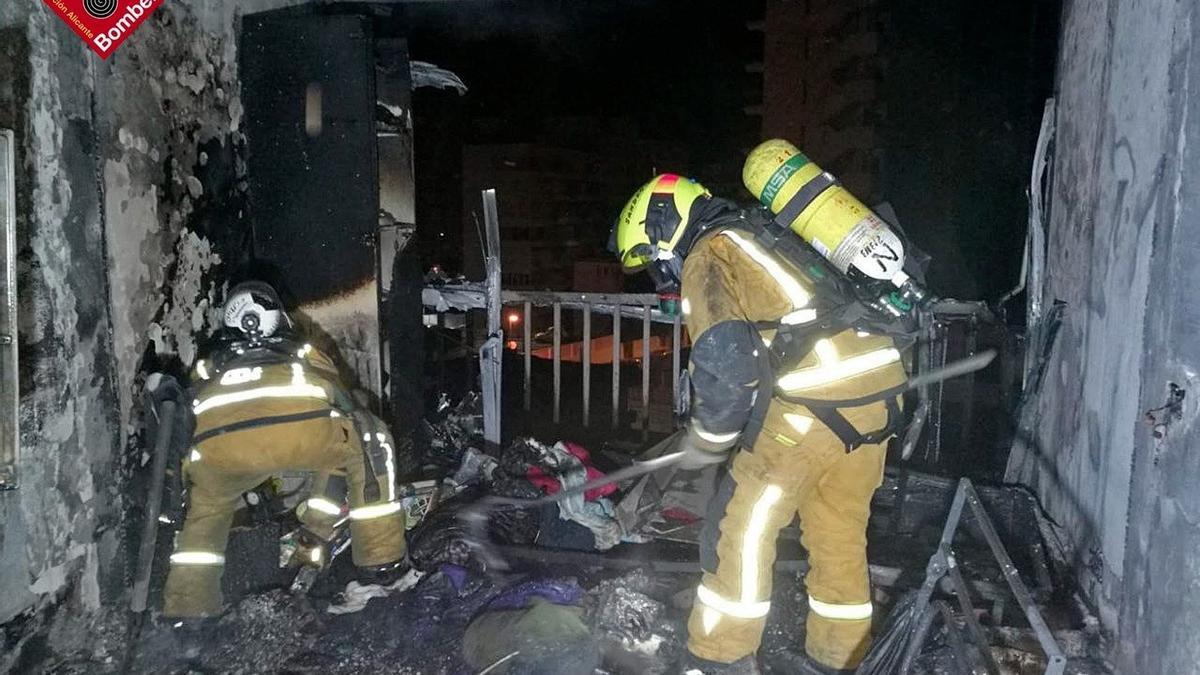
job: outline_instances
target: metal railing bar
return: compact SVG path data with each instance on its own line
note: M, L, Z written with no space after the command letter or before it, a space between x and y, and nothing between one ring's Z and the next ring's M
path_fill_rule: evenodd
M613 305L612 310L612 349L613 353L612 364L612 426L615 430L619 425L620 411L619 407L622 352L621 333L622 314L619 305Z
M586 305L583 311L582 364L583 368L582 385L582 424L586 429L589 425L590 417L591 345L591 320L592 316L591 305Z
M523 350L524 372L524 410L528 413L531 409L532 349L532 320L531 303L527 302L524 305L523 319L524 323L523 328Z
M555 303L553 307L553 347L552 351L553 365L553 423L557 425L560 421L561 386L561 304Z
M675 409L677 403L680 399L680 383L682 324L682 317L677 313L674 318L672 337L672 409Z
M651 327L651 306L647 304L644 308L643 324L642 359L642 406L644 415L642 432L643 440L648 437L649 431L650 409L649 411L650 388L650 349Z
M615 305L621 307L623 315L629 318L641 318L646 306L652 306L651 319L656 323L673 323L674 316L657 309L658 297L652 294L594 294L541 292L502 290L501 297L502 303L513 305L528 302L536 306L551 306L556 303L573 310L580 310L586 305L591 305L594 311L610 313ZM427 286L424 290L423 302L427 308L443 309L448 306L458 311L486 308L485 292L481 284L474 282L465 284L450 284Z
M507 302L512 301L529 301L536 305L547 306L557 303L562 304L573 303L577 304L608 305L617 304L651 306L657 306L659 301L658 295L652 294L615 294L548 291L506 290L502 298Z

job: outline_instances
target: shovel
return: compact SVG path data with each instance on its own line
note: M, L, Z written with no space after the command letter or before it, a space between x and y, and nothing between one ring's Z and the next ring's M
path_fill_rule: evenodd
M479 555L487 569L501 571L509 569L507 562L490 546L487 531L488 516L491 511L506 508L529 509L559 502L594 489L636 478L677 464L687 453L677 450L648 461L636 463L594 480L539 498L529 499L495 496L488 496L461 510L457 515L468 535L467 542ZM906 391L977 371L989 365L997 353L993 349L981 353L913 377L889 390L861 398L842 401L817 400L813 403L828 405L832 403L842 407L857 407L898 395ZM687 432L681 429L662 443L676 448ZM808 399L793 399L802 402Z

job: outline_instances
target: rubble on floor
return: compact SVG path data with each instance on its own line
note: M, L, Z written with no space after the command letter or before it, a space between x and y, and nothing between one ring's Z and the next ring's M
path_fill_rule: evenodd
M671 665L678 660L683 648L682 625L678 618L670 615L671 604L654 598L668 596L674 585L666 585L643 571L637 570L621 577L601 582L589 591L585 600L587 621L594 633L601 641L606 663L613 672L642 673L657 675L669 672Z
M490 600L472 620L464 635L462 653L465 661L476 670L498 672L525 672L548 669L542 664L558 664L549 669L567 675L591 675L601 663L598 643L582 619L582 609L577 605L584 591L571 579L539 579L518 584Z
M140 672L164 672L159 669L168 664L174 665L170 672L254 673L288 661L295 655L306 651L317 642L326 631L326 626L321 616L305 598L292 595L283 590L274 590L247 596L231 608L218 621L189 630L178 629L164 621L145 632L133 670Z
M424 463L445 469L456 469L462 464L464 455L474 448L482 447L482 434L483 426L481 397L476 393L470 393L454 406L444 394L438 402L433 418L424 422L424 433L428 441L428 449L421 459Z
M157 620L144 632L132 672L327 673L580 673L668 673L685 649L686 621L700 571L696 543L705 504L716 481L714 474L663 470L620 486L581 494L570 505L550 504L534 509L497 509L487 517L484 546L459 513L489 494L534 499L620 468L613 453L558 440L518 439L490 453L482 441L477 399L470 397L458 406L445 405L428 428L427 482L433 485L424 518L408 535L413 572L387 589L356 582L348 554L340 557L306 595L237 585L230 610L212 627L183 637L170 625ZM1063 584L1055 534L1027 493L1015 488L979 488L979 497L1066 658L1066 673L1105 673L1101 637L1095 621ZM920 587L954 495L953 480L890 469L877 497L868 535L879 626L897 601ZM966 519L952 547L991 657L1001 673L1042 673L1047 665L1039 643L972 519ZM803 583L807 566L795 524L781 534L772 607L759 656L767 673L795 673L794 659L803 649L807 599ZM931 607L948 609L932 627L911 672L960 673L966 660L985 667L953 592L938 586ZM668 451L660 445L643 459Z

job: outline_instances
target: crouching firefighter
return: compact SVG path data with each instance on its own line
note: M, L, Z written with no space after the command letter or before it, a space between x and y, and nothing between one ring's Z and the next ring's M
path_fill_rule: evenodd
M760 208L745 208L713 196L700 184L676 175L659 175L635 193L620 215L609 243L627 272L648 271L660 292L680 291L682 312L692 340L689 368L693 390L684 469L722 463L733 453L733 462L711 505L701 552L704 571L688 625L688 673L757 673L756 653L770 608L777 533L798 514L809 557L805 666L818 673L854 669L869 647L872 607L866 555L866 532L872 495L882 481L887 440L895 434L901 419L899 395L907 378L896 339L909 334L904 321L870 306L873 289L862 292L810 246Z
M391 578L405 570L404 514L397 496L395 445L384 424L346 395L332 361L296 338L276 292L262 282L248 282L232 288L222 314L227 338L195 366L193 375L195 430L183 467L188 503L183 527L177 536L165 590L165 617L200 618L219 614L222 608L221 582L226 544L233 515L242 502L242 494L282 471L310 471L316 474L311 495L297 507L302 527L303 555L320 564L323 545L348 518L355 564L371 579Z

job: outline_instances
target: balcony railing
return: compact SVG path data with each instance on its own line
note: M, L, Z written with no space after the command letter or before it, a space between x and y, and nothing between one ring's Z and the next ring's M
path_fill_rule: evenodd
M630 346L640 350L640 391L629 396L629 408L640 402L643 437L648 433L650 420L652 407L680 412L689 392L681 392L682 351L686 345L680 314L661 311L658 295L502 290L494 191L483 191L485 223L488 229L487 280L430 285L423 290L423 304L436 313L484 310L488 313L487 337L479 351L485 414L485 434L490 442L499 442L501 356L506 346L523 356L523 408L533 414L533 359L548 353L553 372L552 420L557 426L562 420L564 395L563 360L581 363L581 423L591 427L594 404L592 386L593 350L606 336L611 346L611 427L619 428L622 397L620 355ZM977 409L976 373L921 388L910 396L926 423L911 426L905 445L905 459L919 446L923 451L917 454L928 464L941 464L943 443L948 440L957 448L973 448L980 416L1003 414L1015 379L1013 349L1001 348L1002 358L988 384L986 410ZM922 316L920 335L909 364L915 375L942 367L950 360L969 356L998 338L985 332L1011 335L983 302L938 301ZM670 401L652 401L651 367L655 354L663 356L670 350ZM535 344L535 308L550 308L550 345ZM564 313L579 315L580 342L563 345ZM504 336L501 318L504 312L520 312L511 324L521 323L521 336ZM594 317L611 319L611 333L597 337L593 335ZM640 323L640 338L625 342L624 325L632 320ZM651 332L655 324L670 325L669 348L664 331ZM679 416L671 415L673 425Z
M561 423L564 392L562 366L563 360L581 363L582 379L580 386L582 425L588 428L592 423L592 366L597 362L594 353L598 341L608 338L609 357L602 362L611 362L611 427L619 427L622 384L622 356L630 345L640 351L640 408L646 415L651 407L651 366L654 354L669 350L671 357L671 408L679 399L680 375L684 343L681 316L659 310L659 296L652 294L600 294L573 292L501 291L500 306L519 313L521 327L519 336L499 334L505 344L516 343L523 358L523 407L526 412L532 412L533 396L533 359L548 351L553 374L552 419L555 424ZM468 282L427 287L424 292L424 305L436 311L466 311L487 309L487 283ZM577 356L573 352L564 356L564 337L564 312L577 314L582 327ZM534 341L536 320L534 310L538 307L551 309L552 319L549 329L551 345L538 347ZM597 316L610 318L612 327L610 335L594 336L592 319ZM670 325L670 341L659 341L666 349L654 349L656 338L662 337L652 333L653 324ZM640 337L628 342L622 325L630 321L638 321ZM643 423L643 432L650 426Z

